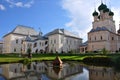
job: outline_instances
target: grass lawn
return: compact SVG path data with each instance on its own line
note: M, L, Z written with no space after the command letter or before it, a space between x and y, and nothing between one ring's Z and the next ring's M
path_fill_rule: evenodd
M33 56L31 60L31 61L40 60L38 61L47 60L54 60L57 55L64 61L64 60L69 61L81 61L86 57L95 57L98 56L96 57L100 56L105 57L103 56L109 57L113 60L115 60L118 56L119 58L120 54L109 54L105 55L97 54L33 54ZM18 54L0 54L0 61L1 63L5 63L6 61L6 63L15 62L20 62L18 61L23 60L26 58L21 57L20 58Z

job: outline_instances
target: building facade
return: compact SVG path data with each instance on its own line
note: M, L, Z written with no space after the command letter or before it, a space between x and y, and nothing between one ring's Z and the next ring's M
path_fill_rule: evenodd
M41 31L39 32L35 31L33 28L20 25L18 25L14 30L4 36L3 39L4 44L3 45L3 53L27 53L27 51L30 47L32 53L47 53L45 52L51 53L49 52L53 53L57 53L55 52L59 53L66 52L66 53L72 50L76 52L79 51L79 47L82 42L82 39L70 32L63 29L56 29L50 32L43 36Z
M0 41L0 54L3 53L3 41Z
M98 7L98 11L100 12L98 12L95 10L92 15L93 15L94 21L92 23L92 28L88 33L88 41L87 45L86 45L83 47L87 46L87 50L85 51L100 51L105 48L107 50L111 52L120 51L120 31L119 29L116 33L116 29L115 22L113 19L114 14L111 10L111 9L108 8L106 4L100 3L102 4ZM83 46L81 46L81 51L82 53Z

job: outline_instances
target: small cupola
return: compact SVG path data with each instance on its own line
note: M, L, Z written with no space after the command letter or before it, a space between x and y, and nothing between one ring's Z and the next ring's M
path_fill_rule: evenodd
M119 26L119 30L117 31L119 35L120 33L120 23Z
M111 10L109 13L109 16L113 16L114 14Z
M97 10L95 10L92 15L94 16L98 16L98 12L95 11Z

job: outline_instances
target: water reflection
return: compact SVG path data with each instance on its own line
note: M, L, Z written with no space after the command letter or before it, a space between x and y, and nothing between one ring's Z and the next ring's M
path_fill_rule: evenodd
M77 62L64 62L63 64L63 68L53 67L52 66L52 62L48 62L48 61L46 62L33 62L30 64L26 65L19 63L5 64L1 64L0 67L0 80L59 80L57 79L64 80L120 80L120 74L119 72L115 72L113 68L109 67L103 67L89 66L81 64Z
M113 68L109 67L101 67L89 66L88 70L89 68L89 79L92 80L120 80L120 73L119 72L115 72Z

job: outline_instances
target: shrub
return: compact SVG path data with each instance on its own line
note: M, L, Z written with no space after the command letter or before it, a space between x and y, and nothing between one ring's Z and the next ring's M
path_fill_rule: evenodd
M104 47L101 52L103 53L101 54L107 54L108 52Z
M27 51L27 53L31 53L31 48L28 48Z
M111 58L107 57L97 56L95 57L87 57L83 59L83 62L87 64L97 65L110 66L112 65L112 62Z
M18 61L24 64L25 65L29 63L30 62L28 58L23 58L25 59Z

